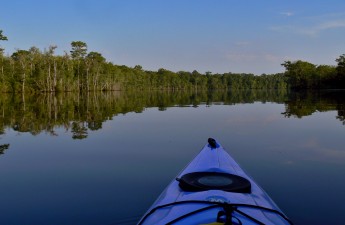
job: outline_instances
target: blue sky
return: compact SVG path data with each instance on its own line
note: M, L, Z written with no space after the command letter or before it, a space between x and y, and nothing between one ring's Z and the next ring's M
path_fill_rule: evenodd
M174 71L192 71L220 73L229 72L241 72L258 74L283 72L284 68L280 64L287 60L303 60L316 64L336 65L335 59L345 53L345 0L291 0L287 1L277 0L92 0L13 0L0 2L0 28L10 40L0 44L9 55L16 49L27 49L33 46L43 49L51 45L58 45L57 54L70 50L71 41L83 41L87 43L89 51L96 51L101 53L110 61L116 64L130 66L141 65L147 70L168 69Z

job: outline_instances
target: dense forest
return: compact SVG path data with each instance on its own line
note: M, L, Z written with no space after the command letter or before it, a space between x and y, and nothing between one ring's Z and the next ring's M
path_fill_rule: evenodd
M18 49L10 55L5 55L4 48L0 48L0 92L22 93L27 92L62 92L127 90L131 89L138 90L228 90L251 89L309 89L332 88L345 88L345 55L340 56L337 60L338 66L316 65L302 61L287 61L282 64L286 69L285 73L256 75L252 74L238 73L213 74L209 72L202 74L195 70L191 72L184 71L174 72L162 68L157 71L146 71L139 65L132 68L124 65L117 65L106 60L101 53L92 51L88 53L87 44L81 41L72 41L71 50L61 55L55 55L56 46L52 45L42 51L36 47L32 47L27 50ZM9 40L0 29L0 42Z

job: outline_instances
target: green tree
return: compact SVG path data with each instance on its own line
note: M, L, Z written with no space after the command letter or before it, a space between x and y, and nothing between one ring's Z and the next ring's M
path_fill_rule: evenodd
M28 57L29 63L28 61L30 73L29 71L30 79L28 85L30 85L31 89L39 91L43 91L44 84L42 84L45 79L45 73L43 76L43 71L41 75L41 70L43 66L44 60L42 53L37 47L33 46L27 51L29 52Z
M141 65L137 65L133 67L135 68L134 69L139 71L143 71L143 69Z
M80 90L81 85L80 84L80 66L81 60L83 60L87 53L87 45L85 42L79 41L72 41L71 44L72 50L70 51L72 59L74 59L77 63L77 77L78 87Z
M316 73L318 74L320 83L319 86L321 88L331 88L336 86L337 85L335 81L336 79L337 73L336 68L335 66L325 65L318 65L316 69Z
M50 45L48 49L48 50L45 51L45 59L48 67L47 70L47 82L46 86L48 91L51 92L52 92L56 91L57 85L57 61L55 56L54 58L55 49L58 47L55 45Z
M3 78L4 72L4 65L3 67L4 61L4 47L3 49L0 45L0 49L1 65L1 78ZM0 31L0 41L7 41L8 39L7 37L3 35L3 31L1 29Z
M99 81L101 70L106 60L102 55L101 53L95 52L90 52L86 57L85 64L86 62L86 79L87 91L91 90L90 89L90 84L89 77L91 76L92 79L91 80L94 92L96 89L97 91L97 86L99 83Z
M81 59L85 57L87 53L87 44L85 42L79 41L74 41L70 43L72 44L71 45L72 49L70 52L73 59Z
M0 30L0 41L6 41L9 39L4 35L3 34L3 30ZM0 52L3 52L4 49L0 47Z
M17 50L17 51L13 53L11 57L13 58L15 62L16 62L20 65L19 68L18 68L21 74L19 80L21 83L21 90L24 94L25 90L25 86L27 78L28 70L28 66L30 59L29 54L30 56L30 52L26 50Z
M285 75L288 77L291 88L298 89L304 89L306 88L311 89L316 87L319 82L319 78L316 73L316 66L313 64L303 61L299 60L294 62L288 61L286 61L282 64L281 65L285 67L286 70Z
M336 69L337 71L337 82L339 82L339 86L342 88L345 88L345 54L344 54L340 56L338 56L340 57L336 59L337 65Z

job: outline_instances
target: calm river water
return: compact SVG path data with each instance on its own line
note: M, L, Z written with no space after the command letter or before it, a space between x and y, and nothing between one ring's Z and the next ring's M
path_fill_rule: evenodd
M92 225L135 224L168 184L199 151L210 137L216 138L241 165L265 190L295 224L332 225L345 224L345 92L302 93L260 92L243 91L228 93L176 93L156 92L150 93L124 92L27 96L0 95L0 178L0 224L9 225Z

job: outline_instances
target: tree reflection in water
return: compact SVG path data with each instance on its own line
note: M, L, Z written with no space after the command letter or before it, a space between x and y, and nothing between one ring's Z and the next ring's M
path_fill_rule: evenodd
M11 144L4 144L0 145L0 155L4 154L4 151L8 149L10 145Z
M101 129L103 122L111 119L119 114L125 114L131 112L141 113L147 108L156 107L163 112L170 107L197 107L203 104L210 106L217 104L231 105L238 104L260 102L273 102L285 105L285 112L281 112L286 118L295 117L299 118L313 114L314 112L337 111L338 114L336 118L345 125L345 92L341 91L305 92L288 92L284 90L235 90L237 91L187 92L158 91L144 92L137 92L133 91L121 92L97 92L75 93L70 92L55 94L51 93L38 95L4 94L0 95L0 130L3 135L8 128L18 132L28 132L33 135L37 135L43 132L47 133L53 136L57 135L56 129L61 128L71 132L73 139L84 139L88 137L88 131L95 131ZM2 145L2 153L8 146Z

